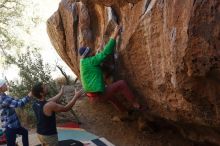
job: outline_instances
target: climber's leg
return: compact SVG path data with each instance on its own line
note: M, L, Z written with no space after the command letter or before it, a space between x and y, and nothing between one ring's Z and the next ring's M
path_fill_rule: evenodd
M128 112L127 108L119 102L116 98L112 97L113 98L108 98L108 101L120 112L125 112L123 113Z
M103 95L106 99L110 99L114 97L114 95L118 93L122 93L124 97L126 97L127 100L132 103L133 107L136 108L140 108L140 107L139 103L135 101L135 99L134 94L133 94L124 80L120 80L116 82L115 82L112 84L106 87L106 89Z

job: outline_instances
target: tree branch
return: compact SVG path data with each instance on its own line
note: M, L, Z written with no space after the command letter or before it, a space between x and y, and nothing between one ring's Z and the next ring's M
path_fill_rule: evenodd
M63 69L63 68L57 65L56 64L57 67L65 78L67 82L67 86L68 84L69 86L70 80L68 76Z

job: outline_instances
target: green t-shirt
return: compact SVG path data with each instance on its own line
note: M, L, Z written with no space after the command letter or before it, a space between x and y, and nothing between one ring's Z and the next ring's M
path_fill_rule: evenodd
M103 77L103 73L101 69L100 64L105 60L108 55L113 53L114 52L114 48L116 44L116 42L115 40L111 38L102 51L94 56L81 59L80 62L80 73L82 85L85 92L103 92L105 89L105 85Z

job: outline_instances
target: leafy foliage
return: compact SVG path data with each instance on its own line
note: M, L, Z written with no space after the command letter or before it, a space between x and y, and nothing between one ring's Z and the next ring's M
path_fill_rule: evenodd
M28 0L0 0L0 54L1 56L0 63L4 64L5 58L4 59L5 55L6 54L13 50L15 53L15 49L17 51L19 51L26 48L23 46L27 46L23 40L25 35L29 35L27 34L30 33L30 29L31 29L38 24L41 20L37 14L35 14L35 10L30 8L33 7L33 2Z
M22 19L18 19L22 17L22 11L24 8L24 6L23 1L19 0L0 0L0 42L1 46L0 46L2 49L5 48L9 48L13 46L21 46L22 44L22 42L18 40L15 36L13 29L8 29L11 28L12 28L16 26L21 26L22 24Z
M17 96L18 97L26 95L30 90L33 84L37 82L42 82L47 83L51 90L52 89L49 96L51 96L56 92L55 83L51 77L51 70L49 65L43 63L43 60L40 53L39 54L39 49L35 48L36 49L31 50L28 48L26 53L21 53L14 57L13 56L9 56L8 55L7 64L13 64L17 66L19 70L19 75L20 79L15 81L11 81L10 84L11 87L10 92L13 96Z

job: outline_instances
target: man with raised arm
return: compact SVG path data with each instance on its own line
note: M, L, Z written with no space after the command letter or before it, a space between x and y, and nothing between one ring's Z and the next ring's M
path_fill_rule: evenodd
M46 96L48 92L47 87L48 86L41 82L35 84L32 89L32 93L37 99L37 100L33 105L33 109L35 113L37 121L37 131L38 137L43 146L57 146L58 144L58 138L56 124L56 113L62 112L66 112L72 109L73 106L79 98L83 94L82 90L75 92L75 94L71 101L69 101L66 105L62 105L58 103L58 102L60 98L63 94L63 87L62 85L61 89L57 95L53 97L46 100Z
M23 146L29 146L28 135L28 131L23 127L22 127L18 117L16 113L15 109L18 108L25 106L29 101L32 96L31 92L26 96L20 99L16 99L10 96L6 95L6 93L5 93L8 89L8 87L5 80L1 79L0 80L0 110L2 110L1 116L1 120L3 123L3 128L5 128L6 137L7 141L7 146L15 146L16 144L16 136L17 134L22 135L22 138Z

